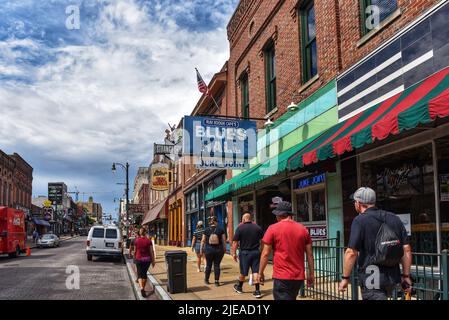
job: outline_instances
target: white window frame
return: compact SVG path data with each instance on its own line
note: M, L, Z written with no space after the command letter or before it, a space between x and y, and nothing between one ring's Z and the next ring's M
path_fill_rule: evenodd
M305 221L301 222L304 226L324 225L324 223L327 227L328 215L327 192L326 182L322 183L305 188L301 189L293 189L294 200L295 208L295 212L297 212L298 205L297 202L297 196L300 194L307 194L306 198L307 197L310 204L311 204L311 193L314 191L320 190L324 190L325 196L325 213L326 219L324 220L314 221L312 220L313 216L313 210L311 205L309 205L309 221ZM296 216L298 216L297 213Z

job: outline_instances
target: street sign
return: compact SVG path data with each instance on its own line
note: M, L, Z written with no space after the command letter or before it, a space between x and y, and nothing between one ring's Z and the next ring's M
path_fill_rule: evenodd
M168 155L172 154L174 149L174 145L158 144L155 143L154 146L154 154L157 155Z
M48 183L48 200L57 205L61 205L63 200L63 195L65 190L64 189L64 183Z
M163 163L156 163L152 165L151 166L151 186L150 186L152 190L163 191L165 191L169 189L169 185L170 181L169 180L170 172L167 164Z
M51 207L52 205L52 201L48 200L45 200L43 203L44 207Z
M223 119L208 117L199 117L185 116L183 122L184 133L183 136L183 155L188 156L196 156L209 158L232 159L247 159L255 157L257 152L257 135L256 122L247 120Z
M147 204L129 204L128 206L129 214L145 214L149 209L149 205Z

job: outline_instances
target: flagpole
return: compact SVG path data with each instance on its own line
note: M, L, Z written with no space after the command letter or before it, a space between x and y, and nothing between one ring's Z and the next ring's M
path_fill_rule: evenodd
M211 97L217 109L218 112L220 109L217 103L212 94L208 95Z
M210 97L213 101L217 109L218 112L220 109L216 101L213 96L209 91L209 89L207 85L206 86L207 90L206 95ZM205 84L205 83L201 75L196 67L195 68L195 69L201 80L204 84Z

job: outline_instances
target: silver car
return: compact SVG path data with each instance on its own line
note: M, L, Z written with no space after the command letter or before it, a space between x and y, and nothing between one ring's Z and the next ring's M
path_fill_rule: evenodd
M37 242L37 246L38 248L47 247L59 247L60 243L60 241L59 237L53 234L44 234L43 236L39 238Z

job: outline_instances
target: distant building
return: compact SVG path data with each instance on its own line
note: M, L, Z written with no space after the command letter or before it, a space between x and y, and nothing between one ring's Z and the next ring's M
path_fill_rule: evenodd
M143 185L145 184L149 185L149 168L147 167L139 167L138 171L134 180L134 184L133 195L132 199L133 203L140 203L139 200L139 194Z
M79 202L80 205L87 210L88 215L92 218L97 222L102 220L103 211L102 213L102 207L100 203L96 203L93 201L93 197L89 197L89 198L88 202Z

